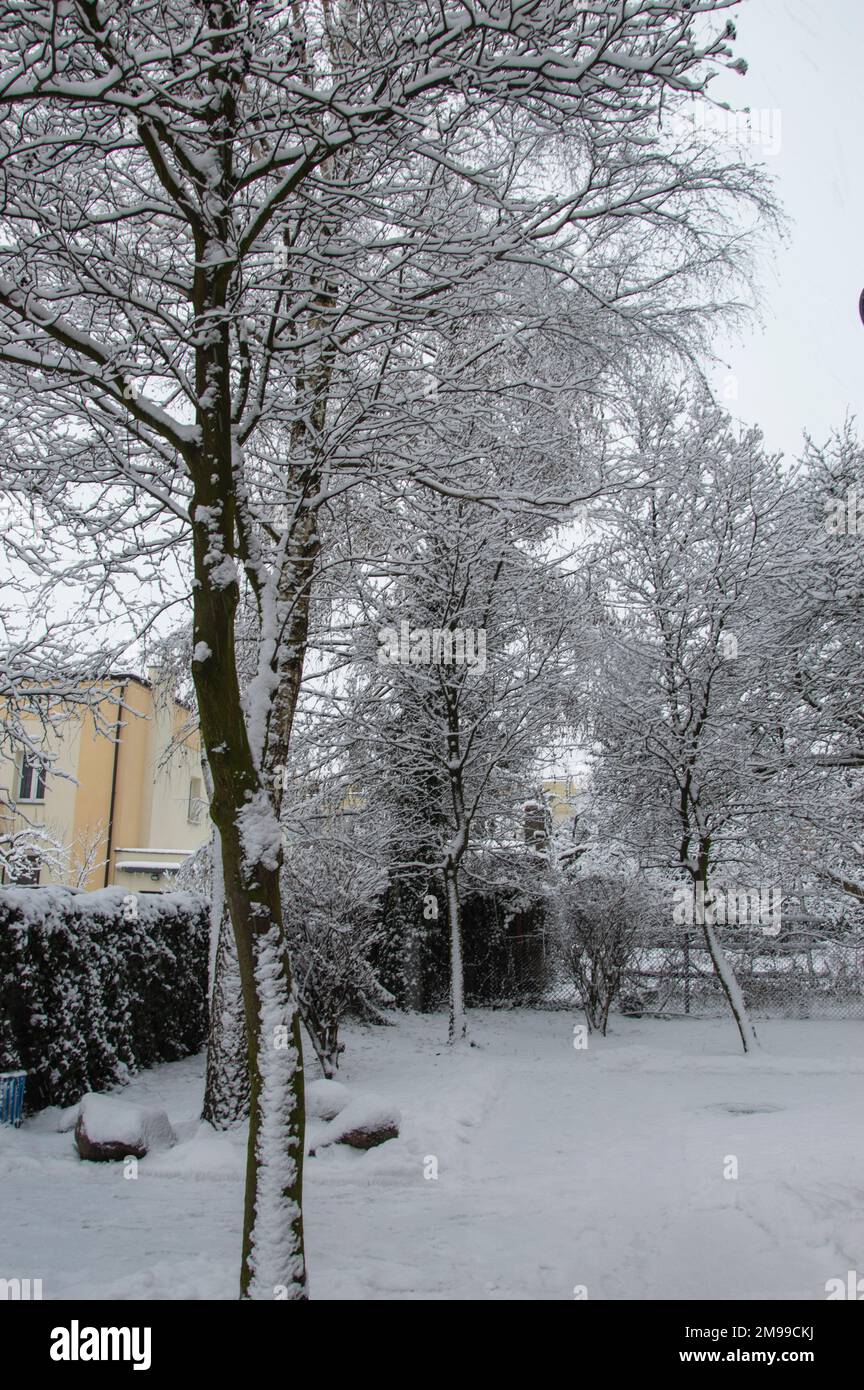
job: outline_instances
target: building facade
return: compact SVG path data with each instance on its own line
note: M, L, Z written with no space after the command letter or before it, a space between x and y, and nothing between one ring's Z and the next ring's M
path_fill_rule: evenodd
M4 754L0 760L0 835L4 848L4 883L57 884L88 890L114 885L135 891L160 892L170 888L182 862L211 837L203 783L198 730L188 710L161 688L157 676L149 680L126 674L86 688L93 701L80 703L58 700L48 691L34 695L22 719L32 747Z

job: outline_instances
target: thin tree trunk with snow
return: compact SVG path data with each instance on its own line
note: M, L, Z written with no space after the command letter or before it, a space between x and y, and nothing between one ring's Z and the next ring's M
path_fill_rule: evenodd
M758 1047L758 1039L747 1009L742 990L732 967L723 950L713 926L706 918L703 928L707 948L717 977L720 983L739 1031L744 1052L751 1052Z
M233 474L235 459L230 414L230 343L225 323L208 329L195 355L201 443L189 457L195 492L191 508L195 581L193 587L193 669L203 740L213 782L211 814L220 836L226 900L235 936L244 1004L250 1085L250 1111L240 1297L304 1299L307 1295L301 1207L305 1123L300 1023L284 935L280 894L281 836L270 789L266 787L249 732L259 741L266 716L263 694L248 723L240 691L234 636L239 590L234 554L237 513ZM207 261L196 270L196 310L202 323L227 292L227 280Z
M707 892L707 877L701 881L703 885L704 916L703 929L707 948L713 967L738 1028L745 1054L757 1049L759 1045L755 1029L750 1018L742 991L734 970L721 945L713 924L713 901Z
M226 898L235 935L244 1006L250 1089L250 1114L240 1297L262 1299L307 1297L301 1207L304 1130L303 1077L299 1017L284 936L279 889L279 826L255 769L241 707L229 625L217 614L220 607L231 602L229 595L201 582L195 589L196 641L204 642L212 654L221 648L231 659L221 661L214 655L196 664L196 683L202 725L214 778L213 816L221 835Z
M308 1000L300 999L299 1006L302 1021L325 1078L333 1080L338 1069L339 1057L345 1046L338 1041L338 1021L323 1021Z
M221 845L218 829L214 825L211 840L210 930L210 952L208 977L209 1017L205 1086L202 1117L216 1129L223 1130L248 1119L250 1090L242 991L233 931L225 899ZM213 796L213 784L208 763L205 757L202 761L202 771L209 803Z
M467 1021L464 996L464 972L461 909L458 884L458 867L450 864L444 871L450 950L450 1008L448 1037L451 1042L462 1040L467 1037Z
M249 1118L250 1082L248 1066L243 998L237 953L229 914L224 907L224 888L219 861L220 910L211 995L203 1117L216 1129L223 1130Z
M450 943L450 999L449 1042L461 1041L467 1037L467 1022L465 1003L461 904L459 890L459 866L468 847L470 831L470 824L465 802L463 753L460 745L461 731L458 699L454 698L452 689L447 690L447 753L448 775L455 833L449 847L444 868L444 875Z

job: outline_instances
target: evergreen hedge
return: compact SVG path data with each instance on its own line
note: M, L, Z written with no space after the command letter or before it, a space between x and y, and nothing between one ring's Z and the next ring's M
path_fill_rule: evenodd
M207 1029L208 913L205 901L193 893L135 894L116 887L89 893L48 887L0 889L0 1070L23 1068L28 1072L26 1104L29 1111L53 1104L70 1105L90 1090L105 1090L142 1068L194 1054L204 1045Z

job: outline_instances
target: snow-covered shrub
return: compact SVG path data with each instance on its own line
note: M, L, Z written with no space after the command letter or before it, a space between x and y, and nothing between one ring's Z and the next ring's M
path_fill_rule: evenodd
M565 967L573 981L589 1028L605 1034L611 1007L621 988L622 979L635 952L639 931L647 905L643 891L631 879L612 879L597 875L587 875L569 885L562 893L560 923L559 948Z
M204 901L191 893L140 895L113 888L86 894L53 887L0 889L0 1062L5 1067L23 1066L28 1072L27 1107L73 1104L87 1091L106 1089L140 1068L190 1055L202 1047L207 1025L208 916Z
M333 1077L344 1045L338 1040L341 1020L351 1012L377 1020L394 999L380 981L372 960L379 933L375 910L384 875L359 853L347 827L344 831L332 823L323 825L303 841L295 831L290 842L283 871L283 919L288 940L301 1015L325 1077Z

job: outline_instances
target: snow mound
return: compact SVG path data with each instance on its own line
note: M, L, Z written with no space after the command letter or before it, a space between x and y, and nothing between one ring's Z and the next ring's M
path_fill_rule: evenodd
M314 1155L317 1149L338 1143L361 1149L369 1149L399 1136L400 1111L390 1102L376 1096L367 1095L355 1098L325 1127L310 1154Z
M142 1158L150 1149L172 1147L176 1142L176 1135L164 1111L137 1106L108 1095L89 1093L81 1099L75 1130L75 1143L82 1158L94 1161L115 1161L129 1156Z
M76 1127L80 1112L80 1103L59 1109L54 1127L56 1132L63 1133L71 1132Z
M350 1094L347 1086L332 1080L322 1079L308 1083L305 1090L307 1116L311 1118L331 1121L344 1110L350 1100Z
M28 1123L30 1128L37 1133L67 1133L74 1130L78 1118L80 1107L80 1101L66 1107L56 1106L47 1106L29 1117Z
M190 1178L197 1182L241 1182L245 1173L246 1153L245 1133L236 1131L232 1134L214 1130L208 1122L200 1121L189 1137L179 1136L177 1145L168 1151L152 1154L148 1162L148 1173L153 1177Z

